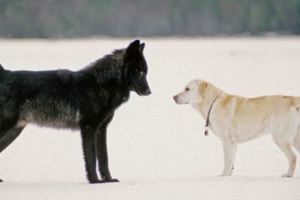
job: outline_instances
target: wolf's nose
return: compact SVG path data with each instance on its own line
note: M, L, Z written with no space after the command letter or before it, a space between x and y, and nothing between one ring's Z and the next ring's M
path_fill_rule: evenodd
M148 88L145 93L145 95L150 95L152 93L150 89Z

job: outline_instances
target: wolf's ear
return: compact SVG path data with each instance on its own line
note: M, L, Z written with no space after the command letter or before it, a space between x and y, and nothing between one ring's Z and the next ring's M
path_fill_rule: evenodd
M127 48L126 51L127 55L134 55L140 51L140 41L138 40L134 40L136 41L131 42Z
M145 43L141 43L140 46L140 52L142 53L145 47Z

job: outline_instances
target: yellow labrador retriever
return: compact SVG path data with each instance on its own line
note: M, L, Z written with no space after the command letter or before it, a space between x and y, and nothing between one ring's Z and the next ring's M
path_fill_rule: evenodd
M208 127L220 138L223 144L224 156L224 168L222 176L231 176L234 163L236 151L236 147L238 143L245 142L263 135L270 133L274 141L286 156L289 163L289 167L287 172L281 176L286 177L292 177L294 173L296 165L296 155L293 150L293 146L300 153L300 97L286 96L265 96L253 98L247 98L228 94L211 84L202 80L194 80L187 85L184 91L173 97L177 104L191 104L206 120L206 128L205 133L208 134Z

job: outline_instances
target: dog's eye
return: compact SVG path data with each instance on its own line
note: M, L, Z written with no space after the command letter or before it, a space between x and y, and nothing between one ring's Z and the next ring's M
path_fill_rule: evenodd
M190 91L190 88L185 88L185 91Z

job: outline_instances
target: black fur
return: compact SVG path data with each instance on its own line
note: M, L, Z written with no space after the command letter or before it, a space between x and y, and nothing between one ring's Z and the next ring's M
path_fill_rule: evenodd
M16 139L28 123L34 123L43 126L72 129L81 131L83 151L88 181L91 183L114 182L119 181L111 177L108 165L108 160L106 140L106 130L108 125L112 119L115 111L120 105L128 100L131 91L134 91L140 95L148 95L151 93L146 79L147 71L147 65L143 55L144 43L140 44L138 39L129 45L126 49L116 50L111 54L100 59L83 69L75 72L67 70L39 71L35 72L31 71L14 71L4 70L2 66L0 68L0 153ZM96 172L97 160L102 181L99 180Z

